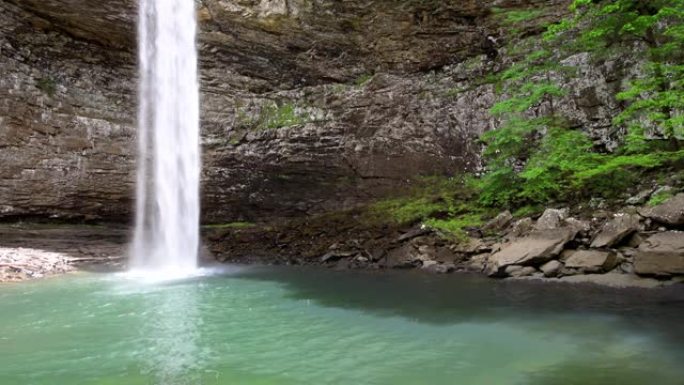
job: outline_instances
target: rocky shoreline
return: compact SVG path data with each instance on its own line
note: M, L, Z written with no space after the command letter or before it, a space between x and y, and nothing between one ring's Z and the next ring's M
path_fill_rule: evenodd
M570 209L547 209L538 217L515 218L506 210L481 227L468 229L468 237L456 239L421 225L397 226L385 223L367 223L358 210L268 224L217 228L203 228L205 259L225 263L256 264L313 265L336 269L417 269L430 273L443 274L457 272L479 273L498 279L532 279L547 282L592 283L606 286L651 288L684 282L684 192L656 206L627 206L618 211L594 210L592 216L572 215ZM124 269L129 229L119 226L59 226L24 225L0 225L0 281L17 281L66 273L81 269Z
M59 275L82 270L113 270L123 268L127 241L127 229L117 226L98 226L31 224L21 223L9 225L0 225L0 282L15 282Z
M656 206L627 206L617 211L595 210L591 216L572 215L569 209L546 209L541 216L516 219L506 210L481 227L469 229L467 239L452 239L424 226L405 227L364 223L357 212L289 222L280 226L261 226L212 230L207 235L207 241L213 255L221 262L319 265L337 269L419 269L434 273L448 273L462 271L482 273L494 278L533 279L557 282L586 282L619 287L629 286L652 287L682 282L684 278L684 192Z

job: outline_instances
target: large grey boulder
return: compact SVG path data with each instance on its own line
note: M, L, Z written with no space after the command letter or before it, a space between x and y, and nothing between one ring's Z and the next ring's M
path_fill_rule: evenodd
M513 217L509 210L505 210L489 221L482 227L482 230L487 231L496 231L504 229L513 221Z
M414 268L422 265L422 261L413 246L406 244L402 246L391 250L378 262L380 266L388 268Z
M680 193L661 204L654 207L646 208L642 209L640 213L644 216L653 219L654 221L668 225L684 225L684 193Z
M601 230L591 243L591 247L596 248L611 247L617 244L629 235L638 230L640 219L639 215L631 214L619 213L611 220L605 223Z
M610 271L618 264L618 258L614 252L608 252L593 250L579 250L572 253L565 262L565 268L577 269L584 273L593 273Z
M504 272L505 268L510 265L537 265L545 262L551 259L562 251L565 244L576 236L575 229L565 228L560 228L551 230L537 231L524 238L518 239L506 245L499 251L491 256L489 260L489 275L498 275Z
M634 269L637 274L643 275L666 276L684 274L684 232L674 231L654 234L640 245L634 257Z
M551 260L542 265L540 268L545 277L553 277L557 276L561 269L563 268L563 264L557 260Z
M540 218L539 218L534 226L534 229L539 231L556 229L561 227L564 221L568 216L569 209L565 208L563 209L546 209Z
M517 221L514 223L510 232L508 235L510 237L519 237L527 234L533 227L533 221L530 217L526 217Z

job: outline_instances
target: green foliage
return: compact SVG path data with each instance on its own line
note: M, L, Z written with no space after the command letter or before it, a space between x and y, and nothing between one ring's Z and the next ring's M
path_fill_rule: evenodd
M424 189L407 197L377 203L375 208L399 223L421 223L457 238L464 235L464 228L478 226L496 208L508 207L519 217L537 213L549 203L594 197L613 198L642 179L644 174L673 166L682 167L684 155L679 142L684 137L684 0L575 0L571 8L575 14L570 18L549 26L541 39L520 41L509 53L516 63L496 75L487 75L486 80L500 88L502 99L492 106L491 113L501 120L500 128L486 133L480 138L485 146L486 171L480 178L468 177L463 187L451 190L437 187L431 191ZM640 46L646 46L646 63L641 70L641 75L616 97L626 103L626 107L613 123L626 129L618 148L611 151L598 147L582 128L567 123L559 104L567 91L555 81L560 78L576 76L577 70L558 64L571 55L587 51L592 58L600 58L615 52L630 50ZM541 13L494 11L512 25L538 17ZM468 89L451 89L446 96L454 96ZM667 197L656 196L651 200L657 204Z
M258 114L254 117L243 109L239 109L236 113L236 123L238 128L250 130L267 130L304 124L311 121L311 117L305 112L300 109L293 103L288 102L280 104L280 103L273 102L262 105L258 111Z
M274 105L268 106L262 110L259 126L260 128L273 129L292 126L306 123L307 121L305 114L298 113L294 104L287 103L279 106Z
M370 209L374 214L382 219L388 219L393 222L400 224L411 224L426 219L435 214L446 209L444 202L436 201L429 198L400 198L383 200L374 204Z
M498 167L504 167L511 166L517 158L527 158L529 151L534 149L528 144L533 141L537 133L543 131L552 121L546 118L525 119L517 116L511 116L500 129L493 131L489 131L482 135L481 139L487 146L483 154L490 160L490 165Z
M473 228L481 226L484 222L481 214L473 213L469 213L446 219L438 219L432 218L424 221L424 225L430 228L437 230L450 237L453 237L459 240L465 239L467 235L465 231L468 228Z
M463 197L469 195L463 188L462 182L458 178L425 177L415 181L416 185L407 196L382 200L371 205L369 212L372 218L404 225L418 222L439 214L447 214L456 210L456 196Z
M675 195L671 191L667 190L668 191L661 191L656 194L652 195L651 197L647 203L647 205L651 206L655 206L659 205L663 203Z
M46 94L51 97L54 96L57 90L57 83L54 78L47 76L49 77L43 77L37 80L36 87L40 90Z
M512 214L514 218L520 218L542 213L544 210L543 206L533 205L526 205L519 208L512 213Z
M503 16L506 23L513 24L517 24L529 21L537 18L543 14L543 10L535 8L529 8L531 9L513 10L509 10L498 12L499 14Z
M464 178L427 177L416 180L416 185L408 195L400 198L387 199L377 202L370 207L368 214L371 221L391 222L402 225L407 225L419 223L439 231L442 235L453 240L461 240L466 237L465 229L481 226L485 218L492 216L493 211L480 205L473 189L469 187Z
M479 202L485 206L496 207L505 207L518 200L519 188L522 181L512 167L492 167L481 179L473 180L471 185L479 190Z
M443 230L451 234L456 232L463 227L476 226L481 222L483 216L489 214L488 210L481 207L478 203L473 190L468 187L462 178L425 177L416 181L416 185L407 196L382 200L372 205L369 211L372 220L388 221L403 225L421 222L426 225Z
M592 143L583 133L553 126L544 136L539 146L530 158L524 168L519 174L523 181L519 197L524 202L541 203L565 198L564 194L569 191L575 175L579 172L592 169L598 164L597 155L591 152Z
M358 87L362 87L366 85L369 81L373 79L374 75L372 74L361 74L354 82L354 84Z
M536 24L537 19L544 14L544 10L538 8L518 9L514 9L492 8L492 12L495 14L502 24L508 26L509 32L515 34L519 32L518 28L526 24Z
M545 36L547 40L557 39L571 33L575 35L575 51L583 50L597 55L613 46L628 46L638 42L646 47L646 62L642 69L642 75L633 81L628 89L618 94L618 99L631 103L615 120L615 124L625 126L631 131L649 132L653 135L675 140L684 140L684 2L680 0L619 0L605 1L575 0L570 8L576 12L573 19L564 21L551 27Z
M684 139L684 65L671 65L651 62L645 66L645 76L633 81L629 89L617 95L617 99L632 102L615 120L615 124L627 125L630 131L644 132L644 126L652 128L658 135L668 138Z
M482 136L486 149L487 173L470 183L480 191L480 203L489 206L519 206L545 204L552 201L566 200L586 195L611 196L635 182L642 171L680 163L684 157L678 142L684 135L684 0L622 0L602 1L576 0L572 6L574 17L549 26L541 41L527 49L525 57L499 75L504 84L505 97L492 107L491 113L502 119L501 127ZM634 80L627 90L618 94L617 98L630 103L615 120L615 125L623 125L628 129L622 144L614 153L603 153L594 148L592 141L580 130L569 128L554 109L554 100L566 92L551 80L562 74L570 75L572 70L556 64L565 56L580 52L602 55L611 47L623 44L630 48L636 40L646 42L648 59L641 77ZM546 114L532 117L528 110L543 103L547 103ZM653 136L670 141L653 141Z
M667 151L644 154L622 155L601 155L597 158L601 161L596 167L579 172L575 176L579 184L583 184L590 180L610 175L616 172L628 169L651 169L678 162L684 159L684 150L672 152Z
M495 104L491 109L491 114L498 116L512 113L522 113L551 96L563 96L565 92L558 86L549 82L528 82L521 85L517 94Z

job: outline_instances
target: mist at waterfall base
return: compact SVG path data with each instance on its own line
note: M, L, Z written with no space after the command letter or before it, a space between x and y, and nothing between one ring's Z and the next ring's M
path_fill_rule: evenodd
M196 272L199 243L199 185L200 177L199 92L197 68L196 26L195 5L193 0L139 0L139 7L139 152L137 185L136 224L131 253L130 267L133 274L173 278L192 275Z

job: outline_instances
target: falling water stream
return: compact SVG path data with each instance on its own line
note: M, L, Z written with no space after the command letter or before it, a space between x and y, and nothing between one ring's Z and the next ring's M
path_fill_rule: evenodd
M134 270L174 276L187 275L196 269L199 241L199 180L200 168L199 123L199 94L197 64L195 4L193 0L139 0L139 160L137 186L136 224L131 261L131 266Z

